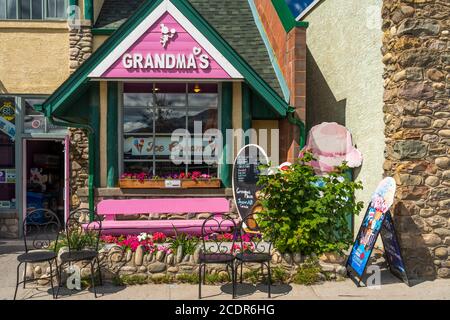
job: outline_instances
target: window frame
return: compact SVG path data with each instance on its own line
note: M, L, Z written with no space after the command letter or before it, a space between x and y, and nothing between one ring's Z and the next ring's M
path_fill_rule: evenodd
M118 145L118 158L119 176L122 176L125 172L125 162L147 162L139 159L128 161L124 156L124 149L125 137L126 135L124 131L124 113L125 109L124 100L124 86L125 82L120 82L118 88L118 120L117 137L119 142ZM152 81L153 87L158 83L171 83L186 84L186 107L175 107L178 109L184 108L186 111L186 128L188 128L189 121L188 117L189 103L189 94L188 85L194 83L212 83L217 85L217 122L218 130L221 130L222 125L221 109L222 111L222 83L215 81L209 81L204 79L194 80L186 80L182 81L172 80L169 81L161 79L156 79ZM156 163L172 162L169 160L157 159L155 153L153 153L153 159L146 160L149 162L153 162L153 171L155 174ZM220 159L217 163L217 178L220 179ZM154 126L153 134L147 134L154 138L159 135L156 133L156 129ZM147 83L149 82L135 81L128 81L125 83ZM186 169L185 172L189 171L189 164L184 164ZM167 136L167 134L161 134L158 136ZM153 119L153 123L155 126L155 119ZM200 108L198 105L193 108ZM145 133L141 136L147 135Z
M65 9L63 17L53 17L48 15L48 0L41 0L41 8L42 18L33 18L33 5L32 0L25 0L29 2L29 18L19 18L20 13L21 9L21 1L25 1L23 0L3 0L5 4L4 10L4 17L0 18L0 21L8 21L12 20L21 21L62 21L67 20L67 9L69 5L69 0L54 0L56 4L59 1L63 1ZM14 18L8 18L8 2L14 2L16 10ZM55 9L56 11L56 6Z

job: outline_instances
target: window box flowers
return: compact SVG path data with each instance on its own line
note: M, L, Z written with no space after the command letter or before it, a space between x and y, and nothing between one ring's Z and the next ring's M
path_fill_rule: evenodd
M119 183L119 187L125 189L138 189L147 188L152 189L175 188L220 188L221 184L220 179L211 176L200 172L201 171L193 171L193 172L174 174L163 176L152 176L146 173L126 173L121 176Z

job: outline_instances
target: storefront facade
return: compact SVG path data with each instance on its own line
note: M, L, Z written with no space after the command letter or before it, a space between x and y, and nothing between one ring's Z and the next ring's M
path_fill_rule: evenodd
M172 196L231 197L231 162L242 143L255 142L264 144L275 163L294 159L302 138L302 122L293 116L300 104L304 115L304 101L295 103L295 97L305 95L293 77L299 64L291 64L299 56L294 52L280 65L276 60L256 3L237 1L217 5L218 12L211 11L207 1L130 1L125 5L111 1L70 1L81 15L79 20L65 22L67 16L62 12L52 15L35 11L28 16L27 9L16 5L15 16L8 10L0 23L0 36L3 42L12 47L14 43L14 34L21 39L26 50L2 51L1 98L5 105L5 120L12 109L16 115L2 131L2 146L8 156L0 169L4 176L1 216L2 237L18 237L25 212L37 208L48 208L59 212L62 221L71 209L82 207L94 207L101 199ZM163 179L174 174L190 175L194 172L219 180L215 188L127 188L120 180L124 176L143 173ZM190 131L192 144L192 161L175 164L170 160L170 153L176 147L170 137L175 129ZM215 130L224 141L224 152L217 158L206 160L201 154L210 141L201 138ZM305 41L306 23L284 30L302 34L296 42ZM14 125L15 134L3 134ZM9 66L21 66L16 74ZM52 198L53 189L60 192Z

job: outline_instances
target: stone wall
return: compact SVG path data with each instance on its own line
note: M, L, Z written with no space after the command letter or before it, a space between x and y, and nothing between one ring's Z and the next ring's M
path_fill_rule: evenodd
M385 93L384 100L386 147L384 168L386 175L394 176L398 185L395 208L395 219L408 272L412 278L450 278L449 248L450 244L450 162L449 150L450 142L450 109L449 104L450 82L450 43L449 39L450 19L450 5L449 1L431 0L385 0L382 11L384 36L382 50L385 67L384 78Z
M18 238L19 232L19 223L16 211L11 213L3 213L0 217L0 238L3 238L14 239Z
M195 283L198 279L199 259L202 247L198 246L192 254L183 253L181 246L174 253L161 250L151 253L145 252L141 245L135 252L125 251L120 247L114 244L104 246L99 252L99 256L102 275L102 279L116 283L134 284L153 283L177 283L184 282ZM337 255L327 254L313 260L299 254L283 255L273 249L271 262L272 278L273 283L280 282L289 283L296 282L295 276L300 268L314 268L317 276L314 282L319 282L329 280L343 280L346 276L346 269L343 265L345 260ZM50 270L48 263L27 264L26 278L36 280L39 285L48 285ZM208 264L206 274L215 276L216 284L229 281L229 274L224 264ZM261 270L261 263L246 263L243 267L244 278L253 281L260 281L261 272L267 276L267 269ZM90 281L90 265L82 262L77 262L81 272L81 277ZM67 267L65 267L62 275L63 287L67 278ZM58 259L60 264L59 256L68 250L67 246L59 250ZM162 248L168 244L161 244Z
M70 204L71 210L78 208L82 204L77 194L79 189L88 187L89 165L89 148L87 135L84 129L69 128L70 144L70 191ZM86 60L91 56L93 48L93 38L90 23L86 23L77 29L71 29L69 37L70 47L69 52L70 62L69 66L71 74Z
M88 187L89 167L89 150L87 134L81 129L69 128L70 140L70 173L71 171L70 180L70 202L71 210L78 208L82 203L77 193L79 189Z

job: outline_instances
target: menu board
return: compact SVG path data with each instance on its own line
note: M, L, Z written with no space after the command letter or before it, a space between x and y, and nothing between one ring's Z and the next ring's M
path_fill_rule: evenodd
M392 217L390 213L391 212L387 212L381 231L381 237L383 244L386 258L391 272L403 281L408 285L410 285L401 253L400 245L399 244L396 233Z
M234 198L239 215L244 220L250 213L252 208L256 202L256 193L260 188L257 184L260 172L259 165L266 165L269 163L269 159L263 149L257 145L250 144L244 147L239 151L234 163L233 172L233 192Z

